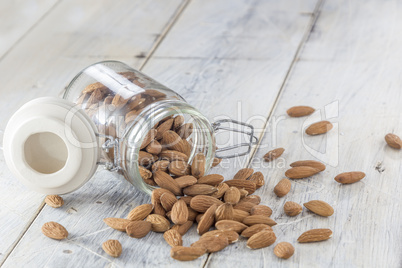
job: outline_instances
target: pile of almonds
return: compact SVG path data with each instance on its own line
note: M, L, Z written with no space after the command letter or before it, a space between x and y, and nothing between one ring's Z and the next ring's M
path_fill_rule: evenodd
M147 184L161 187L153 190L150 204L143 204L130 211L126 218L105 218L104 222L113 229L124 232L129 236L138 239L144 237L151 231L163 234L165 241L172 247L170 254L172 258L182 261L194 260L206 253L217 252L238 241L240 236L247 239L247 248L256 249L267 247L275 243L276 236L272 226L278 224L271 217L273 209L260 203L261 198L253 193L259 188L263 186L265 182L263 174L250 168L244 168L238 171L232 179L225 181L223 176L218 174L205 175L205 156L201 153L196 154L192 163L188 163L189 155L192 149L191 143L187 139L191 133L192 125L184 123L184 118L177 116L164 119L150 131L142 144L139 159L141 176ZM291 179L300 179L312 176L325 170L325 165L320 162L312 160L302 160L290 164L291 168L284 173L287 178L281 179L274 188L274 192L279 198L287 195L291 189ZM328 229L312 229L301 234L297 240L300 243L323 241L332 237L332 231ZM322 200L312 200L303 204L308 210L322 217L327 217L335 214L332 206ZM68 231L58 223L50 222L42 226L42 231L45 235L54 239L63 239L68 237ZM355 183L365 177L364 172L346 172L335 177L336 181L343 184ZM274 254L282 259L290 258L294 252L294 246L287 242L279 242L274 249ZM326 121L322 121L307 127L306 134L315 135L326 133L332 128L332 124ZM120 256L122 248L118 240L108 240L101 245L105 252L114 257ZM188 246L184 246L183 237L194 224L197 224L197 231L200 236L199 240ZM287 201L283 208L286 215L292 217L301 213L303 209L297 202ZM299 105L288 110L289 116L298 117L308 115L314 112L313 108ZM265 161L271 161L281 156L284 152L284 148L277 148L264 155ZM59 207L64 203L60 196L48 196L45 201L52 207ZM219 164L219 159L215 159L215 165Z

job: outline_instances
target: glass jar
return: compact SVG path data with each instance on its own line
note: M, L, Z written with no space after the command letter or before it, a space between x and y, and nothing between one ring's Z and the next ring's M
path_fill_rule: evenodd
M253 127L243 123L228 119L212 123L195 108L187 103L180 95L140 72L118 61L105 61L91 65L76 75L64 91L63 99L51 98L41 98L31 101L20 108L11 118L7 125L4 135L4 152L6 161L11 171L27 186L37 191L48 194L61 194L73 191L80 187L92 177L98 167L102 165L114 174L127 180L138 189L150 194L156 184L152 179L153 164L158 161L166 161L170 165L177 159L184 160L186 165L182 175L189 174L189 166L195 155L200 153L205 156L205 173L209 170L215 157L226 158L247 154L257 140L253 134ZM245 133L247 142L233 145L216 150L215 133L219 130ZM226 152L240 147L246 147L246 151L229 155L216 155L217 151ZM167 132L177 138L174 142L167 142ZM236 126L243 127L236 130Z

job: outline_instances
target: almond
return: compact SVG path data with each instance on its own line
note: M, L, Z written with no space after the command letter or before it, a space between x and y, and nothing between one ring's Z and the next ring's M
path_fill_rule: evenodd
M205 163L206 161L205 156L203 153L199 153L195 155L191 166L191 171L193 176L197 178L204 176L205 170Z
M271 226L273 226L277 224L274 220L269 217L262 215L253 215L246 217L243 221L243 223L249 226L255 225L256 224L265 224Z
M254 235L255 234L265 230L269 231L273 231L271 226L264 224L255 224L245 229L241 234L241 236L248 238Z
M247 247L251 249L258 249L270 246L271 245L276 241L276 236L274 232L273 231L269 231L265 230L252 235L247 241Z
M179 184L180 189L181 188L184 188L190 186L191 186L197 183L197 179L194 176L188 175L184 176L182 176L174 180Z
M159 155L160 158L163 159L170 160L168 161L181 160L187 162L188 160L188 156L185 154L177 151L171 150L164 150L166 151L162 151Z
M220 198L224 195L229 188L229 186L225 183L220 183L217 187L217 191L212 194L211 196L219 199Z
M151 199L151 203L155 206L156 203L160 203L160 198L162 194L167 193L173 194L173 193L166 189L159 188L152 190Z
M189 165L184 161L180 160L175 160L170 163L168 167L169 172L174 175L179 176L189 175L190 171L189 169Z
M276 186L274 188L274 192L278 197L282 197L286 195L291 189L291 181L285 178L281 180L280 180Z
M187 233L188 230L192 227L193 223L193 221L187 221L187 222L181 225L176 225L172 226L171 230L172 229L174 229L178 231L182 236Z
M216 156L213 160L212 165L212 167L215 167L219 165L222 160L221 158L216 158Z
M187 146L182 139L176 132L169 130L164 132L162 140L162 144L168 149L178 151L182 153L186 153L187 151Z
M235 187L229 187L225 193L224 197L224 201L227 203L234 205L236 204L240 201L240 197L241 195L239 189L238 189Z
M224 178L222 175L216 174L211 174L199 178L198 181L199 184L206 184L214 186L218 185L223 182Z
M168 193L163 193L160 198L160 202L165 211L168 212L172 210L174 204L178 201L176 197L176 196L172 195L174 194Z
M329 229L313 229L303 233L297 240L299 243L316 242L320 241L327 240L332 237L333 232Z
M103 221L110 227L116 230L125 232L126 230L127 225L132 222L131 220L119 218L105 218Z
M274 149L266 153L263 157L266 162L269 162L280 157L283 153L286 150L283 148L278 148Z
M184 194L189 196L206 195L210 195L217 191L217 188L213 186L205 184L194 184L194 185L184 188L183 191Z
M333 215L334 211L334 209L327 203L323 201L319 200L313 200L303 204L305 207L314 213L321 216L327 217Z
M58 208L62 206L64 203L64 202L63 198L58 195L47 195L45 199L45 203L50 206L54 208Z
M365 177L365 173L357 171L353 171L355 172L348 172L342 173L336 176L335 179L338 183L347 184L349 184L354 183L359 181Z
M274 249L274 254L278 257L284 259L289 259L294 253L294 249L293 245L287 242L281 242L277 244Z
M248 191L247 191L244 189L239 189L241 199L247 196L248 195Z
M332 129L333 127L332 123L331 123L328 121L319 121L321 122L317 122L311 125L305 130L306 134L311 135L318 135L326 133Z
M183 116L181 115L177 115L174 119L173 125L173 129L176 129L183 125L185 120Z
M302 161L297 161L290 164L291 167L308 166L316 169L320 171L324 171L326 168L326 166L322 163L318 161L312 160L300 160Z
M227 237L229 244L233 243L238 241L239 235L238 233L234 231L217 230L213 230L205 233L200 237L203 238L209 236Z
M102 245L102 249L109 255L113 257L118 257L121 255L122 251L122 247L119 241L117 240L106 240Z
M151 141L146 147L146 150L147 152L152 154L157 155L162 151L162 145L156 140Z
M206 253L206 248L192 247L174 246L171 250L170 254L172 258L181 261L189 261L194 260Z
M129 212L127 219L131 221L138 221L143 220L151 213L153 209L153 205L151 204L144 204L139 206L138 206Z
M258 189L264 185L265 184L264 175L263 176L262 172L256 172L247 180L254 182L256 185L256 189Z
M234 209L233 212L233 220L236 221L240 222L242 223L245 217L250 216L250 213L247 212L242 210L236 209Z
M396 149L401 149L402 147L402 140L399 138L400 137L394 134L390 133L386 135L385 138L386 141L389 146Z
M160 215L164 217L166 216L166 212L161 204L162 203L156 203L154 206L153 213L156 214Z
M284 205L284 212L289 216L295 216L301 213L302 211L302 206L295 202L291 201L287 201Z
M48 222L44 224L41 229L43 234L48 237L53 239L60 240L64 239L68 237L68 231L60 224L56 222Z
M172 222L176 224L183 224L188 221L188 209L186 204L183 200L179 200L173 205L172 210L172 215L171 213Z
M309 115L313 113L314 113L315 109L311 107L307 106L296 106L292 107L287 110L287 114L291 117L301 117Z
M262 215L268 217L270 217L272 214L272 209L269 207L265 205L257 205L253 207L252 206L250 213L252 215Z
M142 143L141 144L140 149L144 149L150 142L156 138L157 130L155 129L151 129L145 136L143 139Z
M157 184L162 188L164 188L172 192L175 196L181 195L181 189L179 185L171 176L164 172L159 170L154 173L154 179Z
M170 163L168 160L158 160L160 161L156 161L152 166L152 172L156 172L158 170L166 172L168 169L168 167Z
M173 247L178 246L182 246L183 244L182 237L180 233L175 229L171 229L167 231L166 231L163 236L165 240L169 245Z
M204 214L202 212L200 215L199 213L196 217L196 221L198 224L201 220Z
M237 172L233 178L234 179L245 180L251 176L253 174L254 170L250 168L245 168L241 169Z
M233 220L222 220L217 222L216 222L215 226L218 230L233 231L240 233L248 227L244 224Z
M149 166L150 165L157 160L157 157L151 154L144 151L139 151L138 160L139 165L145 166Z
M184 196L180 197L180 200L182 200L188 205L186 206L190 206L191 200L193 197L189 196Z
M261 200L260 196L256 195L250 195L248 196L247 196L241 199L240 202L248 202L252 203L256 205L260 204Z
M191 244L191 247L196 247L205 248L207 253L210 253L217 252L223 249L230 244L227 237L223 236L205 236L207 237L202 237L197 241L195 243Z
M312 167L306 166L300 166L298 167L294 167L290 169L289 169L285 172L285 176L292 179L299 179L309 177L314 175L320 172L321 171Z
M186 139L192 134L193 128L193 124L191 123L186 123L184 124L178 128L176 130L177 133L181 138Z
M139 166L139 171L140 175L143 180L147 180L151 178L152 176L152 172L145 168L141 166Z
M235 187L239 189L243 189L247 190L248 194L250 195L254 193L256 189L256 184L253 182L248 180L244 180L235 179L231 180L225 181L226 184L231 187Z
M170 229L170 224L168 220L164 217L160 215L156 214L150 214L145 220L151 223L151 230L155 232L164 232Z
M221 205L216 209L215 214L215 219L216 221L225 220L233 220L234 216L233 218L234 211L232 210L234 210L232 205L228 203L226 203Z
M203 235L206 231L207 232L214 223L214 218L216 210L218 206L215 204L213 204L204 214L198 223L197 230L197 231L199 235Z
M242 201L240 202L234 206L234 209L241 210L245 211L246 212L250 213L252 208L257 205L255 204L250 202Z
M214 204L219 205L223 204L223 202L216 198L210 196L204 195L199 195L192 198L190 203L190 207L196 211L204 213L210 207Z
M129 236L135 238L141 238L146 236L151 230L151 223L147 221L140 220L138 221L134 221L128 224L126 228L126 232L128 235Z
M156 130L157 130L156 134L155 139L159 140L162 139L163 135L165 132L170 130L172 126L173 122L173 119L168 119L158 126Z
M199 213L197 212L187 205L187 203L186 203L188 211L188 220L190 221L194 221Z

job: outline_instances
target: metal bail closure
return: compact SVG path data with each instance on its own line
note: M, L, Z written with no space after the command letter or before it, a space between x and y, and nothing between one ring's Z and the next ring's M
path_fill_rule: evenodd
M223 159L230 158L246 155L250 153L252 146L258 143L258 138L254 136L254 128L252 125L230 119L224 119L216 121L212 125L212 126L216 134L220 132L228 132L229 135L233 135L233 133L238 133L243 134L241 138L245 137L244 138L245 143L243 141L231 144L230 145L229 141L227 146L221 148L217 148L215 157ZM234 140L233 136L229 137ZM230 152L236 150L236 152Z

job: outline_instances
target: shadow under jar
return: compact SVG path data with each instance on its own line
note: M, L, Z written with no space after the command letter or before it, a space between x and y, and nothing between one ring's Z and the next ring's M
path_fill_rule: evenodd
M73 102L85 111L98 128L100 143L102 147L100 164L122 176L139 190L150 194L156 185L152 178L152 165L157 161L165 159L172 161L172 157L165 157L174 149L180 149L185 161L190 164L197 153L203 153L205 157L205 173L210 169L215 153L215 145L214 128L207 118L200 113L197 109L187 103L180 95L140 72L131 68L125 64L117 61L104 61L92 65L86 68L77 75L66 88L63 98ZM164 144L163 134L169 130L174 131L180 138L181 146L175 146L176 142L169 144ZM141 175L145 172L150 175L144 179ZM154 148L150 148L151 141ZM156 154L161 149L162 153Z

